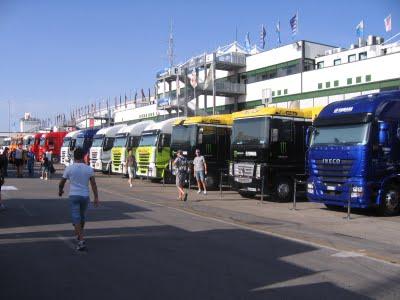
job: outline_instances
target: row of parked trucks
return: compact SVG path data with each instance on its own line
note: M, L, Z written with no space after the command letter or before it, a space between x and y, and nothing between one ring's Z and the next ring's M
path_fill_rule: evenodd
M191 161L194 157L195 149L200 149L208 164L208 185L218 186L222 174L230 179L231 186L243 196L254 196L261 193L273 195L275 201L288 201L293 198L294 182L306 182L305 191L310 201L324 203L328 208L349 206L359 208L377 208L382 215L394 215L400 212L400 91L391 91L357 97L350 100L334 102L323 108L305 109L293 109L262 107L230 114L167 119L160 122L144 121L131 125L119 125L98 130L91 129L68 134L64 140L66 159L62 149L62 161L66 164L70 163L73 149L78 146L84 148L91 166L96 170L110 173L127 174L126 158L129 150L135 153L137 165L137 177L169 180L174 177L172 162L178 149Z

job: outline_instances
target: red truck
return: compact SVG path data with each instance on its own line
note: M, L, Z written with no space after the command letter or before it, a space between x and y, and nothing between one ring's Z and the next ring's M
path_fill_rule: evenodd
M39 161L40 159L39 155L40 139L43 134L44 133L36 133L34 136L34 142L32 146L32 149L35 155L36 161Z
M52 161L53 163L57 163L60 161L60 157L61 147L62 146L64 137L66 136L68 132L66 131L63 131L59 132L50 132L41 134L39 148L39 154L38 156L40 160L43 157L47 151L52 151Z

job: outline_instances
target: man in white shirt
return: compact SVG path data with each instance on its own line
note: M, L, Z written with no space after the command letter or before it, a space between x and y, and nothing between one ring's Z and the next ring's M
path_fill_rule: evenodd
M83 235L84 224L85 226L86 214L87 208L90 200L89 195L89 183L90 181L94 196L94 205L98 207L99 201L98 196L98 192L93 169L84 163L83 158L83 153L82 149L78 148L74 152L74 163L66 168L59 184L59 196L61 197L64 192L64 186L67 180L70 180L70 185L69 200L71 209L72 221L77 239L77 251L83 251L87 249Z

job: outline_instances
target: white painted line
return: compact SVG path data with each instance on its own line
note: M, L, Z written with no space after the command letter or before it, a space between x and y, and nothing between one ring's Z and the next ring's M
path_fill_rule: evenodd
M157 206L166 208L172 210L178 211L183 213L201 218L206 219L240 228L255 232L266 235L268 235L295 242L305 245L313 246L313 247L335 251L335 252L339 251L341 252L343 250L329 246L312 242L290 237L277 233L259 229L241 224L236 223L223 220L214 217L206 216L192 212L179 208L169 206L138 198L133 196L129 196L113 191L111 191L100 188L101 191L114 195L122 196L122 197ZM386 264L400 268L400 264L395 263L365 255L365 256L361 255L361 257L366 258L373 261Z
M1 189L3 191L16 191L19 189L14 186L9 186L3 185Z
M336 253L330 256L336 257L343 258L362 257L366 255L360 253L349 251L342 251L337 253Z

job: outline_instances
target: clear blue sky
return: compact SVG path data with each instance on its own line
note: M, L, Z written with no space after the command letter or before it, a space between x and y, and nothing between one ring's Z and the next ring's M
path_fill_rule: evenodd
M98 99L117 96L153 86L156 72L168 64L166 52L170 19L173 19L174 27L176 61L182 61L192 56L231 42L235 37L235 28L238 27L238 40L243 43L246 32L250 32L251 42L258 42L261 23L267 26L267 47L276 47L275 22L280 19L282 43L290 42L289 19L298 9L300 31L296 39L306 39L346 47L356 39L355 27L362 18L365 22L365 34L376 34L388 37L384 30L383 18L392 13L392 34L400 32L400 0L311 1L250 1L173 1L130 1L72 0L68 1L34 0L29 1L9 0L0 0L0 131L8 130L8 99L12 104L13 123L27 111L39 117L51 117L58 113L69 113L72 108L91 103Z

